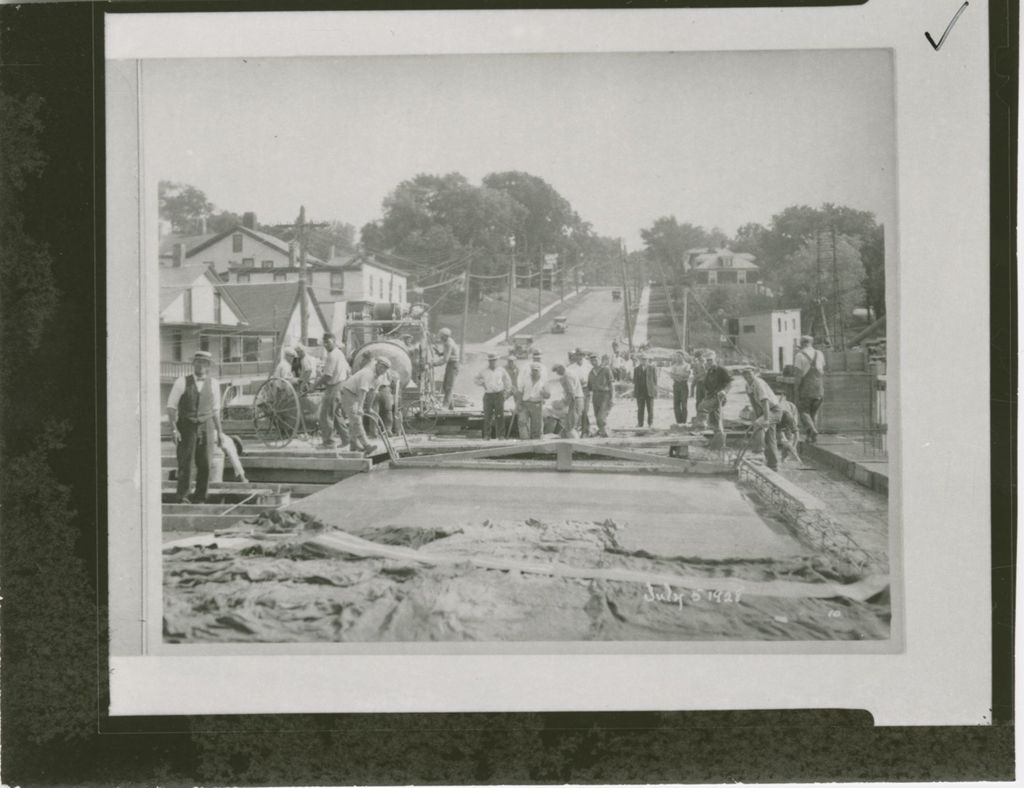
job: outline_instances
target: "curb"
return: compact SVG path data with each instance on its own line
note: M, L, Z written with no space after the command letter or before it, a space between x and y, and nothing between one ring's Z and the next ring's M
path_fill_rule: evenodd
M862 486L888 496L888 471L877 467L888 463L882 461L874 462L867 460L853 460L815 444L801 443L799 449L801 455L811 458L825 465L839 471Z

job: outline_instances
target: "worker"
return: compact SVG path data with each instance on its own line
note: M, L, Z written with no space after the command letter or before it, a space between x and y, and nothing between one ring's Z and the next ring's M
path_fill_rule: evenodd
M282 356L271 376L285 380L293 380L293 362L296 357L295 351L289 347L285 347L282 352Z
M562 365L554 365L551 371L555 379L560 396L555 398L561 402L562 408L554 408L555 403L550 403L553 409L557 412L561 422L560 436L566 438L574 438L579 436L576 427L578 420L577 402L582 401L582 394L578 379L568 373L566 367Z
M294 345L295 357L292 362L293 377L296 379L300 395L306 393L311 389L316 378L316 374L317 364L316 360L307 353L305 347L301 344Z
M351 375L341 383L340 392L341 408L348 423L350 435L350 446L353 451L362 451L366 456L374 453L375 449L367 439L362 421L365 410L373 406L376 393L380 386L386 382L386 374L391 367L391 362L385 357L377 357L357 372Z
M704 415L703 423L709 425L720 442L724 442L724 430L722 410L727 400L727 393L731 385L732 377L725 368L717 364L717 355L712 351L706 351L704 358L705 375L703 383L704 398L698 405L698 413Z
M504 401L512 391L512 382L504 367L498 367L498 355L491 351L487 356L487 367L475 376L475 383L483 387L483 440L491 440L492 430L496 430L495 438L502 439L505 435Z
M513 433L519 434L519 415L521 410L520 383L521 376L528 375L528 370L520 371L517 358L514 353L509 353L506 359L505 370L512 382L512 390L509 396L511 400L509 404L510 414L506 437L513 437Z
M807 443L816 443L818 432L816 417L823 401L824 389L825 357L822 352L814 348L812 336L806 335L800 338L800 348L793 359L796 369L795 388L797 404L801 421L807 432Z
M654 402L657 392L657 369L650 363L646 354L639 354L638 363L633 373L634 395L636 402L638 427L644 427L645 409L648 428L653 426L653 414Z
M522 374L518 386L520 407L519 420L519 430L520 438L540 439L543 433L543 408L545 401L549 399L551 395L548 385L544 378L543 366L539 363L530 363L528 374Z
M690 377L692 373L692 368L683 351L677 351L674 355L673 363L669 370L669 375L673 382L673 411L676 425L685 425L688 420L688 404L690 381Z
M442 348L439 359L434 362L434 366L444 366L443 391L443 401L442 406L450 410L454 409L453 400L454 386L459 367L460 360L458 344L453 339L451 330L447 327L442 327L439 332L439 336L442 342Z
M568 429L565 436L575 438L581 436L581 425L583 405L585 400L582 382L582 370L577 361L582 351L576 350L570 356L571 363L567 366L559 365L560 373L563 379L563 385L570 394L571 400L566 402L567 408Z
M219 382L208 373L213 359L209 352L200 350L193 355L193 374L179 376L173 383L166 405L166 410L176 448L177 469L176 486L176 502L204 503L206 499L209 481L210 461L214 445L220 444L223 438L220 416L221 408ZM195 493L190 496L192 462L196 467Z
M593 364L589 361L588 356L583 350L576 348L570 356L570 363L569 368L578 379L581 385L582 395L582 402L578 403L580 407L577 429L581 435L586 436L590 434L590 422L589 413L591 402L591 393L589 387L589 375L593 368Z
M393 433L395 424L399 418L398 409L401 397L400 386L401 379L399 373L392 367L382 377L382 384L377 388L376 395L374 399L373 410L379 418L385 433L389 435ZM377 422L368 416L364 420L364 427L370 437L377 437Z
M607 428L607 418L614 401L614 378L611 361L609 355L603 355L599 364L595 363L589 375L588 382L591 393L598 437L608 437Z
M780 418L777 427L778 442L781 448L781 454L780 461L783 462L787 459L787 455L791 455L798 464L803 464L798 451L799 437L799 414L796 405L786 397L785 393L777 393Z
M754 417L753 428L754 454L763 453L768 467L773 470L778 470L779 458L777 426L781 416L777 397L766 382L760 376L757 369L753 367L746 367L741 371L746 384L746 391Z
M542 377L546 380L548 376L548 369L544 366L542 353L540 349L534 348L531 352L531 363L535 363L541 365Z
M346 439L345 432L346 428L338 414L338 409L341 384L349 376L350 368L341 350L336 346L334 333L324 333L323 338L323 345L326 351L323 371L316 384L323 387L323 395L320 402L319 423L322 449L331 449L335 447L334 434L336 429L343 444Z
M694 353L692 365L692 389L695 405L697 408L693 426L697 428L704 426L702 414L699 408L700 403L705 399L705 391L704 384L707 370L705 354L704 351L699 350Z

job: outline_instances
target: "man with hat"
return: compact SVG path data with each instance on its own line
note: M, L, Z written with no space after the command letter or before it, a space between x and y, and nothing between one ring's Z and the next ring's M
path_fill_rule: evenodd
M720 444L724 447L724 429L722 413L722 409L726 403L728 390L731 386L732 378L728 370L717 364L717 355L712 351L706 351L704 359L705 374L704 379L704 398L698 405L698 414L704 414L705 422L712 427L714 434L713 443Z
M807 443L815 443L818 433L816 422L816 416L822 404L824 393L825 358L822 352L813 347L813 336L805 335L800 338L800 349L793 358L796 371L794 388L801 421L807 431Z
M760 377L756 368L749 366L742 370L743 377L746 382L746 391L754 419L752 424L755 453L764 452L767 466L773 470L777 470L779 462L777 427L781 417L778 399L767 383Z
M577 436L586 435L589 427L589 418L587 412L589 408L590 397L588 388L589 364L585 365L585 352L581 349L576 347L569 355L569 363L564 372L570 379L573 392L573 429Z
M520 371L517 358L514 353L509 353L506 359L506 363L504 368L510 379L512 386L512 390L511 394L512 400L509 425L507 429L507 434L511 436L513 431L517 430L521 405L519 386L520 375ZM527 371L521 374L528 374Z
M442 350L438 360L434 361L434 366L444 366L443 391L443 407L453 409L452 401L455 382L459 367L460 360L458 344L453 339L451 329L443 326L438 333L442 341Z
M653 414L654 402L657 392L657 369L650 363L646 354L641 354L637 357L639 362L633 372L634 394L637 406L637 413L638 427L644 427L645 410L648 428L653 425Z
M282 352L282 357L276 366L272 376L280 379L289 380L293 380L293 373L292 369L294 360L296 356L295 351L289 347L285 347Z
M214 445L220 444L223 436L220 418L220 383L209 374L212 358L209 352L200 350L194 354L192 374L179 376L172 386L166 405L166 409L176 447L177 466L176 489L176 501L201 503L205 501L209 480L210 460ZM190 498L191 468L194 461L196 469L196 483L195 492Z
M543 378L546 380L548 371L543 362L543 358L541 350L538 347L531 350L531 362L540 365Z
M612 370L610 356L604 355L598 365L595 354L588 380L588 386L591 392L596 423L599 437L608 437L607 428L607 418L613 403L614 393L614 376Z
M483 387L483 440L491 440L492 429L496 429L496 436L499 440L505 436L504 402L512 389L512 382L504 367L498 367L498 357L496 353L490 351L487 356L488 366L476 376L475 383Z
M518 385L518 399L520 403L519 424L519 430L520 438L538 440L543 436L543 412L544 402L550 398L551 394L544 376L544 370L541 364L535 362L530 364L528 373L521 375Z
M295 357L292 361L292 372L298 383L299 393L303 394L309 391L314 381L316 374L317 363L315 359L306 353L305 347L300 343L294 346Z
M390 360L381 356L375 358L361 369L344 380L340 387L340 398L342 411L347 421L350 435L350 446L353 451L361 451L367 455L372 454L375 450L368 440L363 426L363 414L372 407L374 397L379 387L388 383L387 373L391 366Z

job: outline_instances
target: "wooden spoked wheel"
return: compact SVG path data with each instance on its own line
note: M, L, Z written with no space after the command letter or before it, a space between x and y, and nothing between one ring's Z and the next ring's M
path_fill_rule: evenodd
M264 444L271 448L282 448L292 441L302 425L302 414L298 396L294 388L289 382L279 378L271 378L261 385L254 398L253 407L253 420L255 431Z

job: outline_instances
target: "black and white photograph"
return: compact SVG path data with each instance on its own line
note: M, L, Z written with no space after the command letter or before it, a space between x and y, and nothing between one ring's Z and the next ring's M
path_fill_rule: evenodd
M159 188L145 203L155 215L160 257L143 261L159 284L159 361L163 640L167 644L247 643L668 641L689 642L789 641L891 642L894 520L888 506L886 272L886 234L894 232L896 188L893 60L886 50L815 51L152 60L138 71L145 168Z

